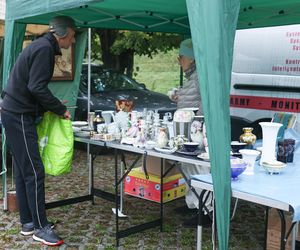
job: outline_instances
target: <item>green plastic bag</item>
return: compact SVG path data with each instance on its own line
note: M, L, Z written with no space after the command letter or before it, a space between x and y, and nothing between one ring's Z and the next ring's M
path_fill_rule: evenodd
M46 112L43 117L42 121L37 125L38 141L40 153L45 169L46 174L57 176L71 171L71 167L73 155L74 147L74 137L73 133L72 124L70 120L63 119L57 115L51 112Z

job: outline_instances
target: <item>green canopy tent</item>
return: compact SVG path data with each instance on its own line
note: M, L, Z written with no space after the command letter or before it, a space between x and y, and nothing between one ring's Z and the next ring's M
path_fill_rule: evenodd
M299 23L300 0L211 0L207 1L203 0L144 0L140 1L132 0L104 0L100 1L84 0L47 0L43 1L25 0L15 0L6 2L5 50L4 59L3 82L5 84L12 66L21 48L26 23L47 24L50 18L57 15L70 15L76 20L76 24L81 27L98 27L112 29L138 30L148 32L171 32L185 34L191 34L193 41L205 117L208 130L208 137L215 196L216 196L217 225L218 229L219 249L228 249L229 227L230 187L230 170L229 153L230 149L229 108L229 94L233 46L234 37L236 28L246 28L281 25ZM75 104L82 54L77 51L78 61L75 67L75 75L74 84L56 83L52 90L59 96L63 95Z

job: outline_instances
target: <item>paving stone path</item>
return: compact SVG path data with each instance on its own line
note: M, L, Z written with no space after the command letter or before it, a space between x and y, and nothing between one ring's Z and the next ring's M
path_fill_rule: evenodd
M49 220L55 222L55 229L58 234L65 239L65 244L59 247L51 247L51 249L68 250L106 250L115 249L115 216L112 212L113 203L96 197L94 206L89 201L47 210ZM177 215L173 209L184 205L184 199L180 199L165 204L164 219L164 231L160 233L159 228L152 229L120 239L120 250L126 249L131 250L153 249L157 250L164 249L196 249L196 228L184 228L181 224L184 219L188 219L190 215ZM234 220L231 222L230 249L239 250L258 250L263 249L264 237L264 211L263 207L239 201ZM46 176L46 201L52 201L88 194L88 174L86 152L79 150L75 150L72 172L66 175L55 177ZM11 213L0 210L0 249L49 249L34 241L31 237L20 236L18 213ZM159 204L132 197L125 195L124 213L129 217L121 220L121 228L125 228L143 221L149 221L159 217ZM112 154L106 154L95 158L95 186L113 193L114 173L114 159ZM211 238L211 228L205 228L203 234L203 250L212 249ZM129 161L133 160L132 155L126 155Z

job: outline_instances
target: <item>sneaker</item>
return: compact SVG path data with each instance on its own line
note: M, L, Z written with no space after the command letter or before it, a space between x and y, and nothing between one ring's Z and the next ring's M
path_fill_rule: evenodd
M34 232L34 226L33 222L29 222L29 223L22 224L21 232L20 233L25 236L32 235Z
M34 232L34 226L33 222L29 222L29 223L22 224L21 232L20 233L24 236L28 236L33 234ZM49 224L52 230L54 227L54 223L50 222Z
M33 239L37 241L41 242L46 245L51 246L58 246L64 243L63 239L62 239L52 230L50 225L48 225L45 227L40 229L36 229L33 235Z

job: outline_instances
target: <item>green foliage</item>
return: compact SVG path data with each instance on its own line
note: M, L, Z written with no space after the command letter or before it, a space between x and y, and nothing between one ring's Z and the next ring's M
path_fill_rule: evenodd
M111 48L111 50L114 54L119 55L126 50L133 49L135 54L140 56L145 55L151 58L160 52L166 52L178 47L182 39L181 36L175 34L161 33L150 33L131 31L119 31L117 38Z
M178 49L174 49L165 53L161 52L155 55L151 58L144 56L135 56L135 70L133 75L136 80L141 83L144 83L148 89L165 94L174 87L178 87L180 82L180 68L177 61Z
M181 36L173 34L159 33L149 33L129 31L119 31L117 37L110 50L114 55L119 55L127 50L134 50L134 66L133 77L139 82L145 84L148 89L165 94L171 89L179 86L180 76L180 69L177 60L178 50L180 42L183 38ZM102 64L100 40L98 35L94 30L92 33L92 60Z
M140 56L145 55L151 58L160 52L167 52L175 48L178 48L181 40L182 40L182 36L176 34L162 33L149 33L133 31L119 31L113 44L111 48L110 47L110 52L115 55L119 55L129 50L133 50L135 54ZM100 39L98 34L99 30L93 29L92 34L92 59L97 61L101 60L102 51L101 50Z
M96 32L92 32L92 36L91 49L91 53L92 51L91 55L92 61L101 61L101 57L102 53L100 43L100 39L98 35L97 36Z

